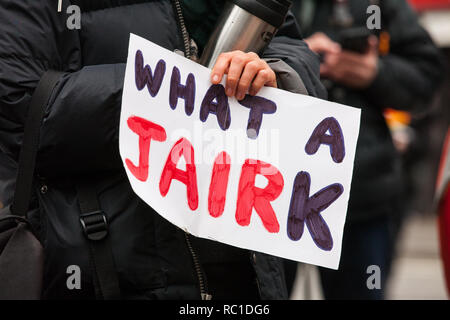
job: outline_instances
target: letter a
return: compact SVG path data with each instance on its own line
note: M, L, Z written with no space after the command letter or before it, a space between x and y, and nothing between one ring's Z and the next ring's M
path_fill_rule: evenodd
M366 13L370 15L367 20L366 25L369 30L373 30L375 29L380 30L381 28L381 8L377 5L371 5L367 7Z
M71 265L67 267L66 272L69 276L66 281L66 285L69 290L73 290L75 289L80 290L81 288L81 270L79 266L75 265Z
M225 93L225 90L223 86L219 84L213 85L207 91L201 104L200 113L200 119L203 123L206 121L210 113L215 114L217 117L218 123L221 129L225 131L228 129L231 123L230 107L229 106L228 98Z
M368 278L366 282L367 288L370 290L377 289L381 289L381 270L379 266L377 265L370 265L369 267L368 265L366 272L367 274L371 274Z
M69 7L68 5L66 12L70 15L66 21L66 25L69 30L77 30L81 29L81 10L79 6L77 5L70 5Z
M325 119L316 127L311 136L305 147L305 150L308 155L312 155L317 152L321 144L329 145L330 149L331 156L334 162L338 163L342 162L345 156L345 150L344 139L342 131L340 126L337 120L333 116ZM330 135L326 133L329 131Z
M198 193L195 162L194 157L194 150L192 144L185 138L181 138L173 147L170 152L163 170L162 172L159 186L161 195L165 197L169 191L172 180L174 179L178 180L186 185L188 204L191 210L196 210L198 206ZM186 172L177 168L177 165L182 155L186 162Z

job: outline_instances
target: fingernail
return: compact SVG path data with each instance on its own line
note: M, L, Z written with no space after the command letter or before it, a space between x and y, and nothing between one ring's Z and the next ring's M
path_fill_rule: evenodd
M215 74L212 79L213 82L216 83L219 81L219 76L216 74Z

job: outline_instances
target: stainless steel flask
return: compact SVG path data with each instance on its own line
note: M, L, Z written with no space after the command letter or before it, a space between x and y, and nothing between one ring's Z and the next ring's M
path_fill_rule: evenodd
M238 50L246 52L251 52L261 53L270 42L273 36L284 21L292 2L287 0L231 0L226 2L223 11L205 48L199 62L206 67L212 68L220 53Z

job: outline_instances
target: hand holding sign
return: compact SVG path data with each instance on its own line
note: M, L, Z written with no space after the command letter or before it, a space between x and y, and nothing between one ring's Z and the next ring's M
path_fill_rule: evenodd
M212 70L211 81L214 84L219 84L222 80L224 75L227 74L225 90L227 96L231 97L235 95L238 100L243 100L247 91L252 96L256 95L263 86L277 87L276 76L274 72L264 60L260 59L256 53L252 52L247 53L240 51L231 51L233 52L222 53L218 58Z
M223 83L210 84L210 70L131 34L129 53L123 94L120 130L120 151L133 190L167 220L197 236L290 259L334 268L338 266L359 125L360 110L267 87L262 89L258 96L247 95L240 101L227 97ZM311 236L303 234L305 224Z

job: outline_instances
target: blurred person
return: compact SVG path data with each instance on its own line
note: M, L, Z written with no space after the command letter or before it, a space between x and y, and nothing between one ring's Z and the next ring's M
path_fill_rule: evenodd
M102 210L108 218L108 239L111 245L120 291L113 296L129 299L207 299L211 298L284 299L287 295L281 259L199 239L194 242L190 236L161 217L133 193L119 154L118 134L122 91L128 48L129 33L134 33L172 51L183 51L190 40L182 29L185 12L187 29L198 42L200 52L210 33L225 1L210 2L205 0L179 1L147 1L141 0L109 1L72 0L71 4L81 7L81 30L71 30L66 27L66 13L67 2L63 2L62 12L58 12L56 0L1 0L0 5L0 153L0 200L6 205L11 204L14 181L25 121L32 95L39 80L46 70L53 69L64 72L51 97L41 129L41 137L36 166L35 196L33 216L28 217L45 247L46 255L43 298L72 299L103 298L97 295L99 283L92 264L89 245L80 225L77 185L87 183L94 189ZM326 92L319 80L319 60L302 40L293 15L289 14L284 24L261 58L254 53L232 52L220 56L211 75L212 82L218 83L227 72L227 95L242 98L244 93L256 94L263 85L276 87L278 78L275 72L263 58L278 59L299 75L309 95L324 97ZM66 267L75 264L83 271L81 290L68 290ZM211 254L210 268L203 269L196 253L196 249Z
M382 112L387 107L410 111L425 109L442 77L442 64L439 52L426 32L419 24L416 15L405 0L382 0L378 1L360 0L299 0L294 3L293 11L299 21L309 47L322 58L320 73L329 94L329 100L352 106L362 108L360 133L357 147L348 213L344 233L342 253L339 270L319 269L325 299L383 299L386 282L389 273L398 222L405 206L401 164ZM352 28L369 32L367 8L375 3L381 10L381 29L371 30L361 51L360 43L343 43L343 35ZM370 266L377 266L381 273L380 287L370 289L367 282L372 273Z

